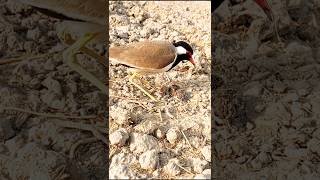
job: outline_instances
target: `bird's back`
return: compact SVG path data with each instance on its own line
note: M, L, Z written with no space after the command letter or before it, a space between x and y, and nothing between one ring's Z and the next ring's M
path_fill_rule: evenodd
M133 43L127 46L117 47L113 47L109 48L109 56L110 60L116 61L116 62L127 65L132 67L150 69L159 69L163 68L172 63L176 56L176 51L174 46L170 42L162 41L144 41L142 42Z
M61 14L67 17L84 21L100 24L105 26L106 22L107 5L105 0L17 0L25 4L27 4L38 8L45 9L52 11L56 13Z

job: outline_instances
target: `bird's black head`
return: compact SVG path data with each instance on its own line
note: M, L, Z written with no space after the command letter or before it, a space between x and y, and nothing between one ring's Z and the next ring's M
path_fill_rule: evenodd
M183 41L181 41L175 42L175 40L172 44L176 47L178 55L176 60L177 62L177 63L181 61L185 63L185 62L189 61L190 62L194 65L195 65L195 63L193 59L193 50L191 46L187 43Z
M184 48L193 55L193 50L191 46L187 43L183 41L179 41L177 42L173 42L173 45L176 47L180 46Z

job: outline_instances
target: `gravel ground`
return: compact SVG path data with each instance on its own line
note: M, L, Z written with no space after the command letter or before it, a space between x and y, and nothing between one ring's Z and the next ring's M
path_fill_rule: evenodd
M210 21L210 2L173 2L167 1L159 2L115 2L111 1L109 7L109 24L110 46L123 45L128 43L146 40L158 40L177 41L182 40L190 43L194 48L196 65L195 69L191 63L180 64L170 72L143 76L141 81L146 81L145 86L153 94L166 103L163 107L153 102L128 81L128 74L125 67L111 64L109 73L110 95L110 118L109 122L110 132L110 178L120 179L125 178L189 178L210 178L211 156L210 149L211 145L210 102L211 30Z
M169 1L157 2L110 2L109 11L109 33L111 46L119 45L142 40L183 40L189 42L194 48L197 66L193 68L190 63L180 64L168 73L143 76L141 80L149 91L166 103L160 105L151 101L135 87L129 83L127 70L122 66L110 64L109 78L110 94L109 108L110 112L109 127L110 152L108 158L104 137L105 125L108 121L102 117L106 107L106 97L93 86L62 62L62 50L67 47L58 39L55 28L61 21L41 14L26 6L5 0L0 0L0 58L0 168L0 179L103 179L107 179L107 161L110 161L110 178L149 178L198 179L211 177L210 167L214 170L213 176L219 179L319 179L320 133L318 120L320 115L319 55L320 39L319 35L320 3L315 0L306 1L292 0L270 1L276 17L281 17L278 24L280 39L273 32L273 25L253 2L248 0L238 6L224 3L212 18L214 28L212 34L214 45L213 49L212 100L215 106L212 110L214 125L211 129L210 87L211 63L211 22L209 2L173 2ZM105 69L96 61L80 54L79 58L80 64L102 79L105 75ZM10 57L20 57L26 54L45 54L36 58L29 55L14 63L3 63ZM211 130L214 135L213 163L211 161ZM100 44L89 45L103 54L104 47ZM48 117L58 113L79 118ZM89 122L86 116L99 116ZM47 114L24 113L30 111ZM9 107L20 108L9 110Z
M319 52L320 42L319 30L320 8L319 1L279 0L270 1L275 17L280 19L278 24L280 37L280 41L272 31L273 24L269 22L260 9L251 1L247 1L241 5L232 6L227 3L223 4L213 17L214 27L213 31L214 45L213 57L214 61L213 78L214 89L213 100L214 104L213 115L215 126L213 126L215 157L217 164L217 179L320 179L319 167L320 143L319 138L320 126L319 119L320 101L319 70L320 56Z
M67 47L57 38L56 26L60 24L60 20L48 17L27 6L12 1L0 0L0 7L0 88L0 179L107 179L107 154L106 144L94 137L102 133L93 134L95 128L105 131L106 118L102 118L106 110L106 97L75 72L70 69L62 60L62 51ZM94 60L79 54L79 63L98 77L106 77L105 69ZM90 46L99 51L103 50L103 44ZM21 57L18 61L9 63L12 57ZM71 119L65 116L74 116ZM88 119L91 115L91 124Z

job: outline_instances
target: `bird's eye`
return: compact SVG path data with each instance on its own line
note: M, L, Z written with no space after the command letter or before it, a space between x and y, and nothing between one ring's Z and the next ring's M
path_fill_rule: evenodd
M188 60L182 60L183 64L184 63L188 62Z

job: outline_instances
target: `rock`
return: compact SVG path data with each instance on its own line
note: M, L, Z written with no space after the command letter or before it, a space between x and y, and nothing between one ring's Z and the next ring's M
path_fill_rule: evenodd
M258 154L255 159L251 161L251 164L254 169L260 169L266 165L267 164L271 162L272 160L269 154L265 153L266 152L262 152Z
M208 162L204 160L202 160L199 158L194 158L192 162L193 162L193 170L198 173L200 173L205 169L208 164Z
M121 128L110 134L109 138L111 146L112 145L116 145L121 146L125 145L126 141L129 137L127 131L125 130L127 129Z
M177 164L179 163L179 160L175 158L174 159L170 159L168 163L164 168L165 173L166 173L172 176L176 176L176 175L180 174L181 170L179 169L181 168L176 165Z
M207 175L200 174L198 174L194 176L194 179L210 179L210 177L205 176Z
M118 107L111 107L110 110L110 117L115 120L115 122L119 124L120 125L127 125L129 124L130 114L128 110Z
M284 93L287 88L285 84L282 82L275 82L273 86L273 90L277 93Z
M201 174L197 174L194 178L195 179L211 179L211 169L208 169L204 170Z
M292 102L300 100L299 99L299 95L298 97L297 93L292 93L294 92L290 93L287 93L281 100L281 101L286 102Z
M297 42L292 42L287 46L286 50L290 56L294 56L296 55L298 56L302 54L310 54L311 56L312 52L312 49L309 47L301 44Z
M6 43L8 44L8 47L12 49L12 48L16 48L15 45L16 47L19 41L18 39L18 35L14 34L10 34L12 35L8 35Z
M54 109L63 109L65 106L65 100L64 98L60 98L55 94L50 91L46 90L45 90L41 92L41 101L43 102L50 107Z
M51 60L53 59L48 59L44 65L44 69L49 71L53 71L54 70L56 65L55 66L54 61Z
M62 88L59 82L59 81L56 80L51 77L47 77L46 79L41 82L42 85L46 87L49 91L53 92L58 95L62 95Z
M153 149L158 150L159 146L159 145L155 137L148 135L136 133L133 133L130 138L130 151L131 151L136 154L148 151Z
M27 31L27 35L26 35L28 39L36 41L38 41L39 37L40 39L41 33L39 29L40 28L34 28L36 29L29 30Z
M12 119L11 119L7 117L0 116L1 121L0 122L0 142L2 143L11 138L14 136L15 136L15 132Z
M178 129L179 128L172 128L168 130L166 134L166 137L168 141L172 144L176 143L180 137L180 133Z
M303 159L308 157L308 150L306 149L298 148L291 145L290 145L285 148L284 153L288 158L293 159Z
M148 151L140 155L139 160L139 161L141 168L146 169L150 169L154 170L157 166L159 162L159 160L158 151L156 150L152 150Z
M159 139L163 139L165 136L166 135L164 129L160 127L161 128L158 128L155 132L156 137Z
M31 179L48 179L52 178L52 172L58 167L63 166L67 163L65 157L58 153L51 150L47 150L43 147L33 142L27 144L18 150L16 156L13 156L13 159L9 160L6 167L8 170L8 176L11 179L18 179L21 177L28 177ZM35 171L29 171L31 166Z
M248 96L259 97L261 93L262 89L262 85L258 82L254 82L250 84L246 87L248 88L243 94L244 96Z
M158 126L156 120L155 122L153 118L152 120L146 120L140 123L136 126L134 128L136 131L144 134L149 134L153 133Z
M252 76L251 80L254 81L263 80L267 78L271 73L269 72L261 72L259 73L258 73Z
M209 162L211 162L211 146L209 145L205 146L201 149L201 152L205 159L206 160Z
M313 138L307 142L307 147L311 152L316 153L319 155L320 155L320 142L317 138Z
M110 174L109 177L111 179L136 179L137 177L137 175L131 170L130 169L128 165L129 164L120 164L118 165L113 165L111 166L110 164L109 173Z

